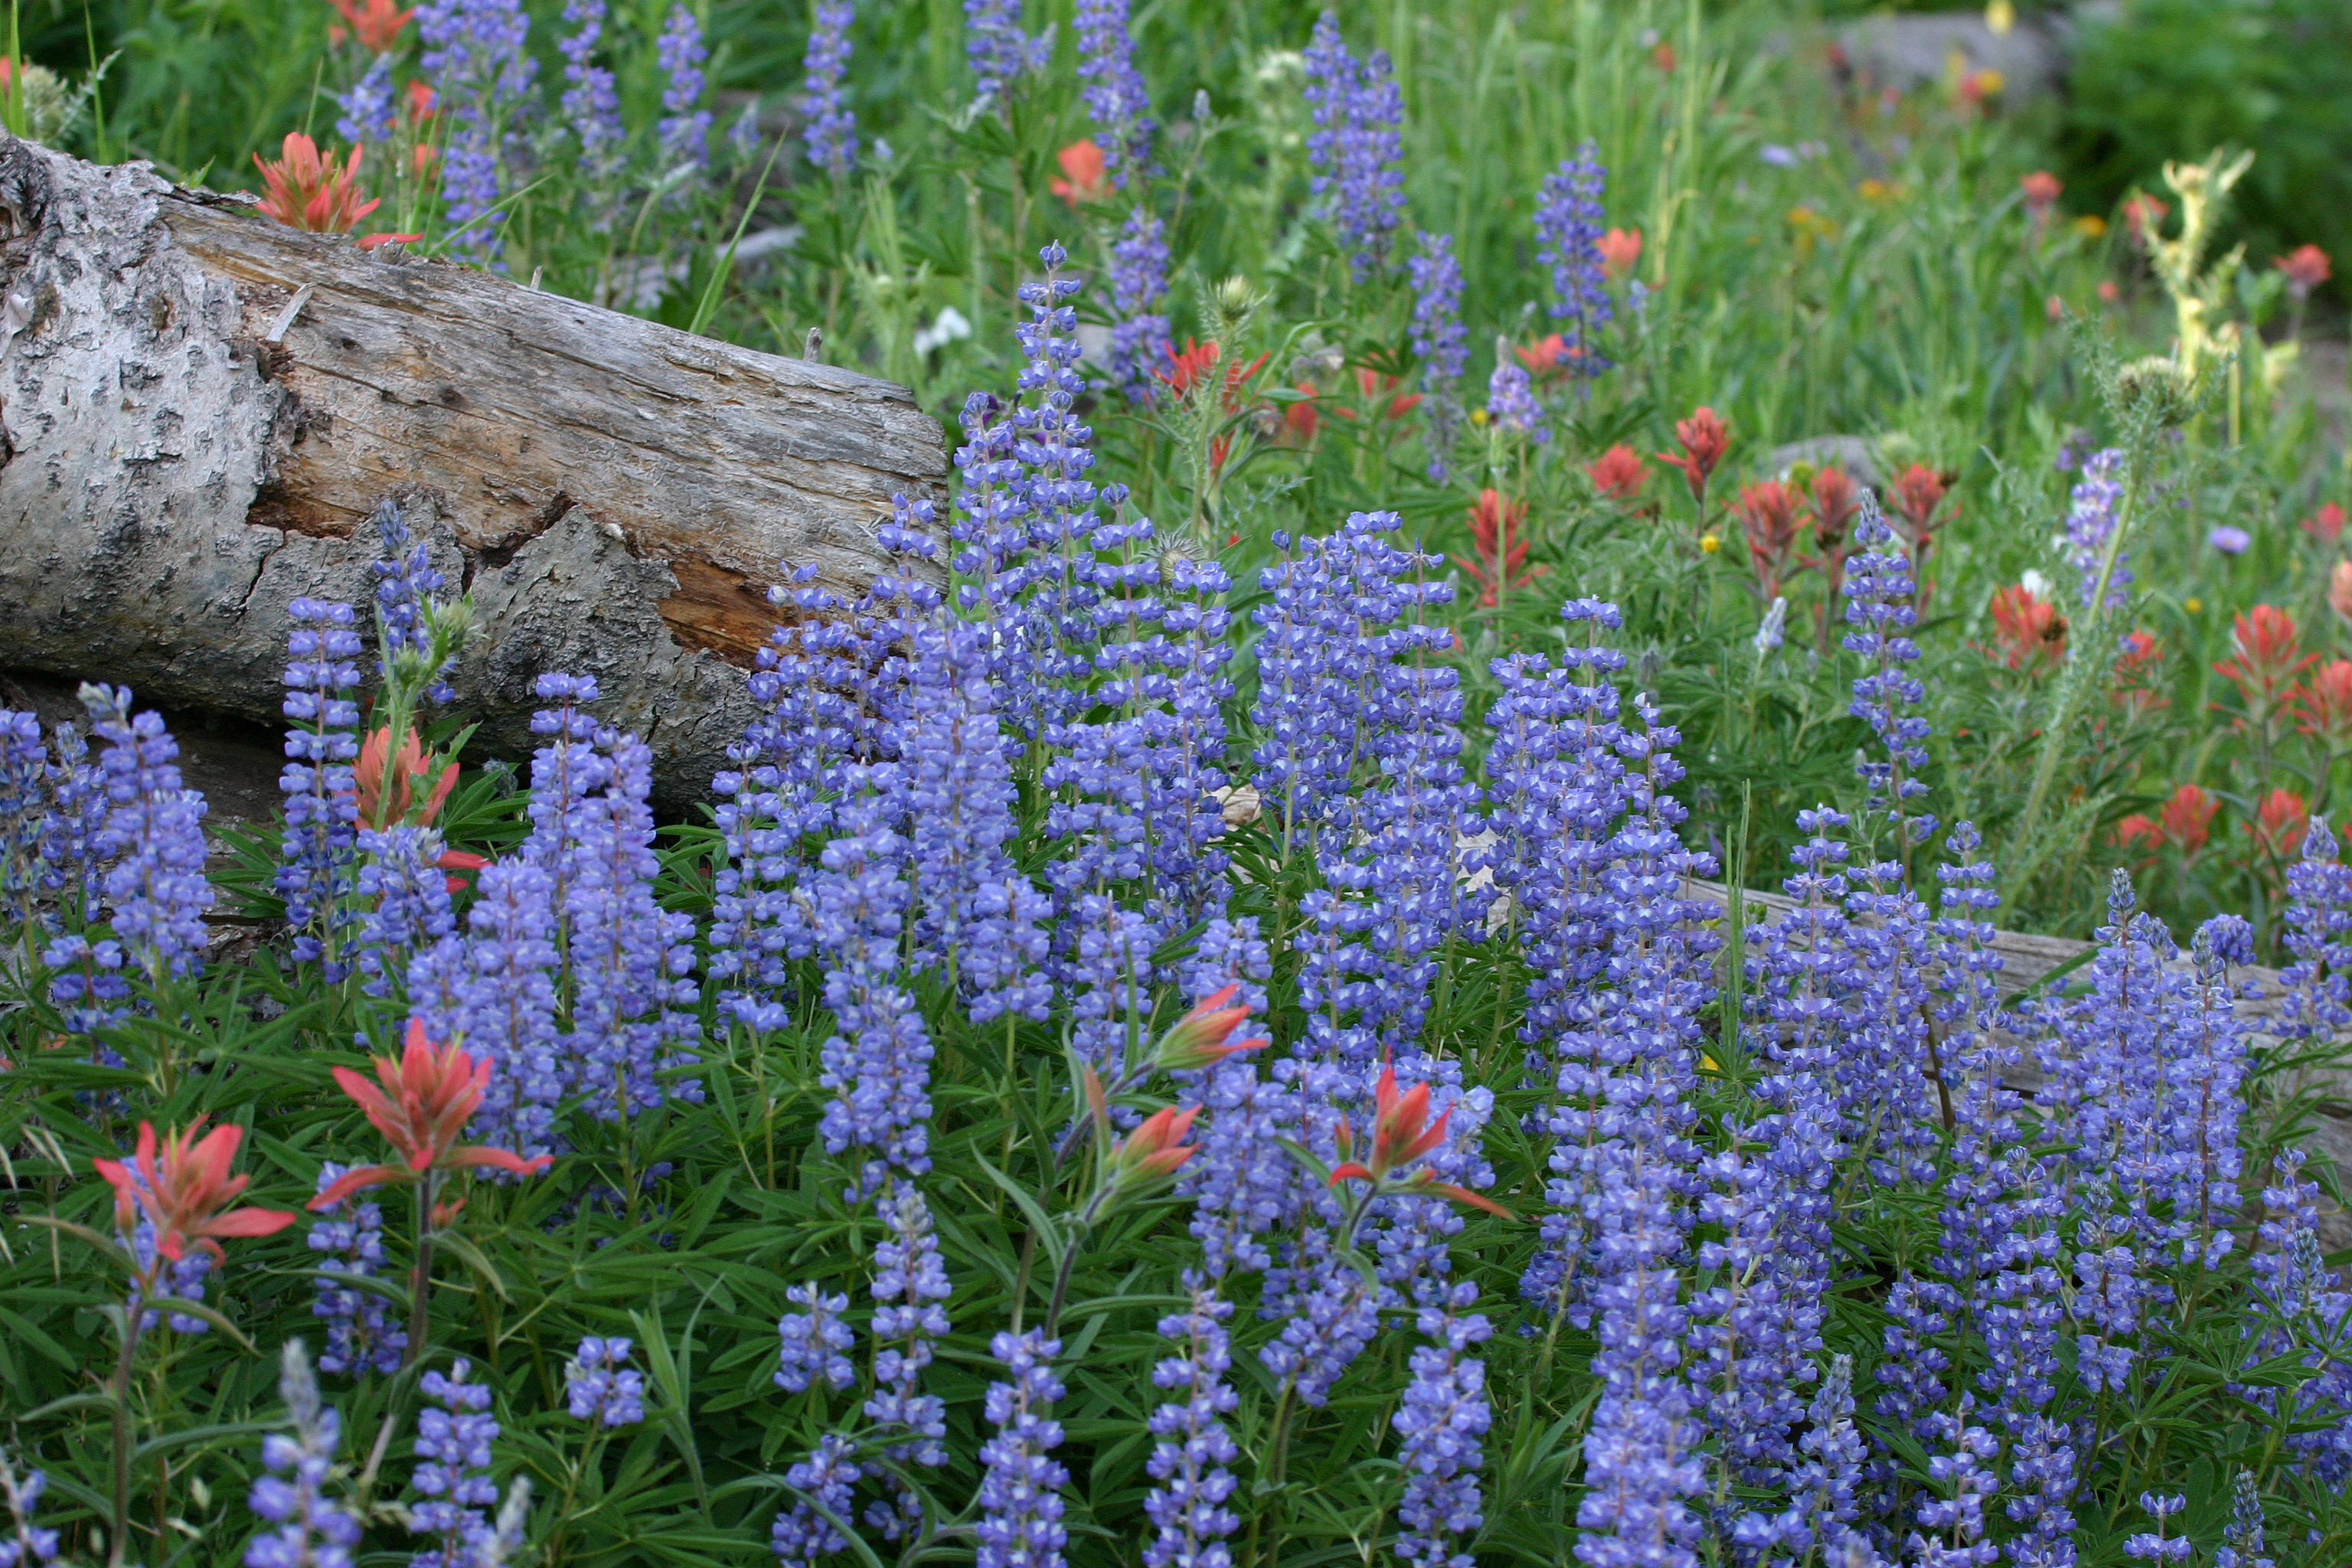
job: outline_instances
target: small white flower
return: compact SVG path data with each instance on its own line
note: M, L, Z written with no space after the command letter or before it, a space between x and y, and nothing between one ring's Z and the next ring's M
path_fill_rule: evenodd
M943 308L931 324L916 331L911 343L916 353L924 354L951 342L969 339L972 334L971 325L962 314L951 305Z
M2046 602L2053 601L2054 586L2047 576L2037 569L2029 568L2021 574L2021 585L2035 598Z

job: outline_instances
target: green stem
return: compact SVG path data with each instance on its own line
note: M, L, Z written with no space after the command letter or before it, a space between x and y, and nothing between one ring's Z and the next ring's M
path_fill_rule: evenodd
M126 1311L121 1346L109 1389L112 1398L112 1468L111 1526L109 1536L109 1568L122 1568L126 1556L130 1521L131 1458L134 1436L130 1383L143 1313L135 1304ZM142 1300L153 1289L152 1278L139 1293Z

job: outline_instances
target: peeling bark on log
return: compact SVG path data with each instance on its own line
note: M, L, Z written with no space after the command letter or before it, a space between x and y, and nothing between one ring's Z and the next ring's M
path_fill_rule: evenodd
M381 498L396 497L441 571L473 595L479 634L454 682L489 753L527 754L530 677L554 668L598 678L604 716L646 736L670 803L698 798L750 711L742 671L773 624L763 593L782 557L814 564L835 587L861 586L881 561L874 532L896 493L936 494L946 473L942 433L903 389L835 368L744 351L456 266L289 230L241 210L248 203L173 187L142 165L96 167L0 134L0 665L129 683L145 699L275 721L290 600L304 595L366 604L376 543L362 525Z

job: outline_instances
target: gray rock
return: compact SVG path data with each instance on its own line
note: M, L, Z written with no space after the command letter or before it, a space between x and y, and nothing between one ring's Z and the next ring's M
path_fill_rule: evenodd
M1778 476L1801 461L1818 467L1837 466L1859 483L1876 489L1885 480L1869 437L1846 435L1830 435L1803 439L1774 448L1766 458L1766 468Z
M1955 50L1966 68L1997 70L2003 79L2001 101L2008 106L2021 105L2055 93L2062 86L2068 60L2069 29L2063 24L2021 16L2005 34L1995 34L1978 12L1925 15L1874 16L1847 25L1836 34L1850 69L1863 84L1907 90L1945 80Z

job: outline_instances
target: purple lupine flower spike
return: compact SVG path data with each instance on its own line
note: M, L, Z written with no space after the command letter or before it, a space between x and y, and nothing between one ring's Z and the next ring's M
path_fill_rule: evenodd
M37 714L0 709L0 921L21 922L27 918L49 870L43 855L44 822L50 811L49 752Z
M389 1300L377 1292L330 1279L321 1271L311 1312L327 1323L327 1342L318 1360L321 1370L352 1378L370 1371L387 1374L399 1370L408 1343L406 1332L393 1317ZM321 1255L321 1268L364 1278L376 1276L385 1266L381 1205L353 1198L331 1205L307 1233L307 1247ZM317 1185L322 1193L344 1173L347 1167L330 1162L321 1165Z
M1112 246L1109 273L1114 319L1111 336L1110 376L1133 404L1149 405L1154 398L1153 367L1163 358L1170 327L1163 305L1171 255L1160 219L1139 201L1130 211Z
M657 58L666 79L662 99L665 114L658 123L657 132L665 156L671 162L702 169L709 162L709 136L713 121L712 111L701 106L706 86L707 50L698 20L683 0L673 0L658 41Z
M814 1283L788 1287L786 1299L802 1307L803 1311L784 1314L779 1321L780 1369L774 1375L775 1385L797 1394L821 1380L838 1391L856 1382L856 1372L846 1353L855 1344L854 1333L841 1317L849 1305L846 1295L826 1295Z
M1012 1379L990 1384L984 1413L996 1432L980 1449L983 1473L978 1499L980 1515L975 1527L977 1568L1061 1568L1067 1532L1061 1522L1066 1506L1058 1491L1069 1480L1067 1469L1049 1457L1064 1439L1061 1425L1043 1413L1066 1394L1051 1367L1062 1345L1034 1329L1019 1334L1000 1331L992 1342L992 1353L1007 1368Z
M859 148L856 117L845 103L842 86L852 50L848 31L856 17L853 0L817 0L814 23L803 58L804 81L798 105L804 121L804 142L808 162L837 179L845 176L856 163Z
M877 1304L870 1329L877 1350L875 1366L876 1392L862 1409L885 1441L885 1455L896 1463L935 1468L946 1463L944 1401L919 1392L923 1373L932 1361L936 1344L952 1327L941 1304L952 1294L932 1219L921 1194L909 1183L895 1180L885 1185L877 1208L890 1235L876 1247L871 1296ZM921 1504L912 1493L899 1489L893 1499L871 1505L866 1519L890 1542L922 1527Z
M2117 521L2117 512L2124 489L2120 476L2126 458L2120 448L2105 448L2091 456L2083 465L2080 477L2071 489L2064 531L2069 552L2082 577L2077 596L2086 610L2096 587L2102 563ZM2110 608L2122 608L2129 603L2132 574L2119 560L2110 578L2107 603Z
M990 103L1001 101L1028 75L1043 73L1050 65L1053 47L1051 30L1034 37L1023 30L1022 0L964 0L967 57L975 78L979 100Z
M244 1568L351 1568L362 1533L361 1520L326 1497L324 1487L333 1469L340 1434L338 1411L323 1405L299 1342L289 1342L283 1354L279 1390L287 1406L291 1435L272 1433L264 1438L262 1455L266 1474L255 1480L248 1501L256 1516L279 1528L257 1534L243 1554Z
M645 1420L645 1374L627 1366L634 1345L627 1337L583 1337L566 1369L567 1407L572 1418L608 1428L636 1424Z
M1484 1521L1478 1480L1484 1436L1492 1423L1482 1363L1471 1348L1492 1335L1486 1317L1466 1310L1476 1302L1477 1287L1465 1281L1434 1288L1416 1316L1416 1328L1431 1343L1414 1350L1411 1358L1412 1379L1391 1422L1402 1437L1399 1462L1407 1478L1399 1510L1398 1558L1421 1568L1462 1568L1470 1559L1458 1538L1473 1535Z
M608 179L615 170L625 135L614 72L595 61L608 12L604 0L568 0L562 16L572 30L559 43L566 87L560 100L563 117L579 143L583 168L592 182Z
M1335 15L1328 10L1319 17L1305 57L1307 99L1316 129L1307 139L1312 192L1319 197L1349 252L1352 276L1360 282L1386 265L1391 238L1403 215L1402 101L1386 51L1379 49L1360 62L1342 40Z
M1538 258L1550 268L1556 298L1550 314L1562 324L1563 366L1578 377L1596 377L1609 366L1597 347L1600 330L1614 314L1599 246L1605 220L1600 199L1606 177L1594 143L1589 141L1544 182L1534 222L1542 242Z
M520 0L420 0L416 19L425 47L420 61L456 125L441 160L440 180L451 245L472 259L496 266L504 243L499 232L508 215L503 205L518 148L518 133L539 64L527 48L530 19Z
M1870 671L1855 680L1850 711L1868 723L1885 749L1884 757L1866 757L1855 764L1874 809L1885 812L1899 843L1922 844L1936 829L1935 816L1912 811L1910 804L1929 793L1920 773L1929 760L1924 742L1931 729L1929 721L1914 710L1926 696L1923 684L1908 670L1921 651L1909 634L1918 620L1910 558L1885 521L1874 492L1864 489L1853 539L1862 549L1848 563L1846 618L1857 629L1845 634L1843 646L1870 662Z
M1448 468L1447 460L1460 420L1459 384L1468 363L1468 333L1460 317L1464 281L1450 234L1422 231L1417 235L1416 253L1407 264L1414 299L1411 327L1411 344L1421 363L1420 379L1424 396L1423 409L1432 482L1443 483Z
M1528 373L1509 352L1507 346L1498 342L1496 365L1490 376L1486 412L1496 429L1525 437L1536 446L1548 442L1551 435L1543 407L1535 397Z
M420 1461L410 1483L426 1500L408 1508L410 1531L437 1543L410 1559L414 1568L467 1568L494 1533L484 1510L499 1498L488 1474L492 1445L502 1429L489 1411L491 1390L468 1379L471 1363L459 1357L446 1375L437 1370L425 1373L421 1389L433 1405L419 1414L415 1450Z
M296 962L320 962L330 984L342 979L344 933L357 920L348 902L356 873L357 790L352 765L358 753L359 707L351 696L361 678L355 660L363 648L352 605L297 598L289 607L298 627L290 635L283 713L298 726L288 730L285 749L289 760L279 779L286 804L286 824L275 886L284 900Z
M129 689L85 685L80 695L91 716L93 735L107 743L98 763L108 804L105 825L92 845L97 858L112 861L100 884L112 930L127 958L154 984L200 973L208 940L204 916L216 897L205 875L206 847L201 824L207 809L202 795L185 788L177 762L179 749L157 712L131 713Z
M1129 24L1129 0L1077 0L1074 17L1081 55L1079 73L1112 186L1124 188L1129 170L1142 171L1149 166L1154 125L1149 91L1133 61L1134 48Z
M425 621L446 579L432 565L427 543L413 537L398 504L389 497L379 502L370 520L381 541L383 554L370 568L376 580L375 616L381 630L378 673L389 676L394 659L404 652L422 656L429 650L430 637ZM446 683L446 667L436 676L425 695L440 704L454 701L455 694Z
M375 57L361 78L336 98L341 113L336 125L337 133L350 143L390 143L397 131L397 110L391 58L383 55Z
M843 1434L828 1432L819 1439L817 1447L786 1471L786 1482L803 1497L776 1516L772 1527L772 1547L783 1568L814 1568L826 1558L848 1549L849 1540L834 1521L849 1519L853 1504L853 1489L862 1474L854 1442Z
M1233 1361L1225 1324L1234 1309L1196 1276L1186 1276L1192 1300L1189 1310L1161 1318L1157 1330L1181 1352L1156 1363L1151 1381L1172 1396L1155 1410L1149 1426L1156 1442L1145 1469L1157 1483L1144 1503L1157 1533L1141 1553L1145 1568L1208 1568L1231 1561L1222 1542L1238 1527L1239 1518L1226 1504L1237 1484L1230 1468L1241 1454L1223 1420L1238 1405L1238 1396L1226 1379Z

